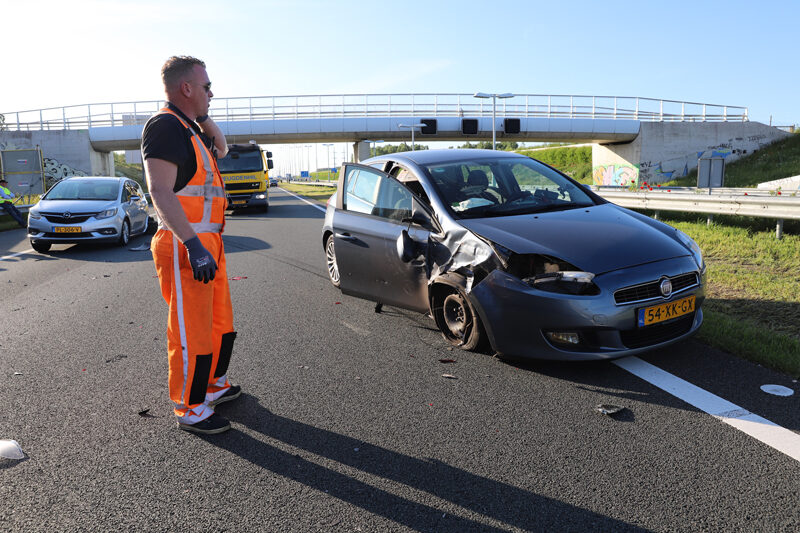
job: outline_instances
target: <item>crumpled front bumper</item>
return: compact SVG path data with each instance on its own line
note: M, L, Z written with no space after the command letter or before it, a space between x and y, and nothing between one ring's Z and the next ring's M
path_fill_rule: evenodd
M600 289L600 294L592 296L567 295L538 290L499 269L495 270L472 288L469 297L483 323L493 349L501 354L515 357L569 361L610 359L636 354L671 344L694 334L703 322L701 307L705 296L705 274L700 275L700 285L658 300L627 304L615 304L614 292L620 289L657 280L663 276L675 276L697 270L697 266L689 256L671 259L624 269L596 276L594 282ZM696 299L694 312L666 322L644 327L637 326L637 309L677 300L693 294ZM581 341L578 345L557 344L546 337L546 331L579 332Z

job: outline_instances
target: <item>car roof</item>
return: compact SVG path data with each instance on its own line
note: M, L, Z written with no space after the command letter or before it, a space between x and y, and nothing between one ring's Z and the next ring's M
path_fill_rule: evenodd
M435 163L442 163L466 160L478 158L507 158L511 157L522 158L527 158L526 156L512 152L481 149L438 149L434 150L420 150L404 152L398 152L379 156L365 160L363 163L368 163L374 161L378 161L391 160L399 162L408 162L420 165L427 165Z

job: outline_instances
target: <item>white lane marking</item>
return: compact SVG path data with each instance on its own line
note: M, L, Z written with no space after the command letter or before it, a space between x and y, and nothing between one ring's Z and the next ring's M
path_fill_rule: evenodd
M289 191L279 187L279 189L287 193L319 210L323 212L323 213L326 212L326 208L323 207L304 198Z
M34 251L33 249L29 249L24 251L5 256L0 257L0 261L1 261L13 258L18 256L27 254Z
M612 361L616 365L691 405L705 412L800 462L800 435L788 429L782 427L745 409L669 373L636 357L632 356Z

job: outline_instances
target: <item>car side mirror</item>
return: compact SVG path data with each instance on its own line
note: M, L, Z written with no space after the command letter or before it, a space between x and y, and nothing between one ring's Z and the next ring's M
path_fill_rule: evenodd
M405 263L409 263L416 256L414 252L415 246L414 242L409 235L408 230L403 229L398 237L396 241L396 247L399 258Z
M135 202L135 201L139 201L141 198L138 196L134 195L130 197L130 201Z
M411 217L406 217L401 220L402 223L407 223L416 224L425 227L430 227L431 222L428 216L423 212L418 210L414 210Z

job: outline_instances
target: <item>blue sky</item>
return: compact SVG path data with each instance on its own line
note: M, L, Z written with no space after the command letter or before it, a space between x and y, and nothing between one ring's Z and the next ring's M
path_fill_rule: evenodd
M472 93L476 91L551 94L639 96L749 107L750 119L776 125L800 124L798 33L800 2L790 1L583 1L512 1L436 0L358 1L284 0L248 1L120 0L26 1L0 0L0 33L3 37L3 81L0 85L0 112L99 102L154 100L162 98L159 71L165 59L172 54L191 54L206 61L216 97L306 94L445 92Z

